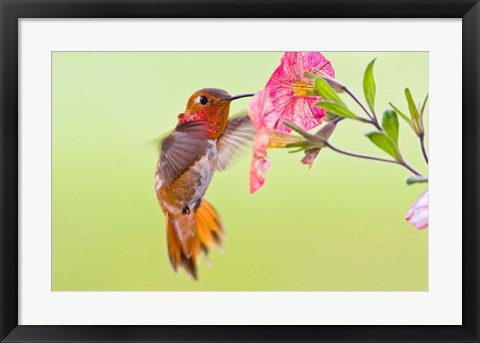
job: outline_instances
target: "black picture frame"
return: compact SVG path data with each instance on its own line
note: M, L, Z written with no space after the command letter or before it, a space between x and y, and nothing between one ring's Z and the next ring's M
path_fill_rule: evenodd
M0 235L1 243L0 266L0 342L75 341L148 341L152 342L179 341L307 341L332 342L343 341L384 342L411 341L452 342L479 342L479 229L478 216L479 158L479 54L480 6L477 0L292 0L224 0L110 0L97 1L87 0L48 0L28 1L0 0L1 22L0 56L1 80L0 105L0 171ZM456 326L233 326L34 326L18 325L18 98L18 19L23 18L269 18L295 18L312 17L312 13L317 13L324 18L462 18L463 108L463 191L462 310L463 325Z

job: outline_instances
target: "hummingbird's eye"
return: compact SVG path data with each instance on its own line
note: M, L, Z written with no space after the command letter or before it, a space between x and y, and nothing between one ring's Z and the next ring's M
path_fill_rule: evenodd
M199 103L203 105L205 105L209 102L208 101L207 97L203 96L200 96L198 99Z

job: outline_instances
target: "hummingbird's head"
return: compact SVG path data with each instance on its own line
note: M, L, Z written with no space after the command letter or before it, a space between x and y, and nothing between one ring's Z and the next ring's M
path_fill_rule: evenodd
M223 131L227 125L230 103L232 100L255 95L251 93L232 96L227 92L221 89L213 88L204 88L192 94L187 103L185 112L179 115L179 123L194 121L207 121L211 124L212 132L212 137L218 137Z

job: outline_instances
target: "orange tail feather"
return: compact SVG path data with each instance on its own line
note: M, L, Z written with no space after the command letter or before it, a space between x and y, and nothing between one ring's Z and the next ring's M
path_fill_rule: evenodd
M209 247L213 245L220 247L223 237L223 225L218 214L212 206L204 199L198 208L192 213L188 215L181 214L175 215L166 212L167 240L169 256L171 264L174 270L177 271L178 266L182 267L194 280L198 280L197 267L198 256L201 251L207 256Z

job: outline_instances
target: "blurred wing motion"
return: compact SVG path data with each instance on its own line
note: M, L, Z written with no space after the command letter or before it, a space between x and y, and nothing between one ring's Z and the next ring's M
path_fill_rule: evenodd
M160 166L162 170L164 181L168 187L190 166L194 164L202 155L207 149L209 145L208 136L207 122L201 121L195 122L187 122L177 126L174 132L170 135L162 142L160 158Z
M253 140L255 130L249 117L245 115L229 120L226 129L218 139L217 144L217 152L218 156L217 165L217 170L225 170L238 152L242 149L241 148Z

